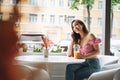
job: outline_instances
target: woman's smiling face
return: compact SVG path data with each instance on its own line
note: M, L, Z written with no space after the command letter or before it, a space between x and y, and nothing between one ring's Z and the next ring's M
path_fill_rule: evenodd
M77 22L75 22L77 21L73 22L72 26L73 24L73 31L77 33L78 33L82 30L82 26Z

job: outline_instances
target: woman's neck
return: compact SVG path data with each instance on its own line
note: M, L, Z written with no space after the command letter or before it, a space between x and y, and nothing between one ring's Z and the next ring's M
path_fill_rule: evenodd
M89 33L80 32L82 33L79 33L81 37L81 39L85 39L83 38Z

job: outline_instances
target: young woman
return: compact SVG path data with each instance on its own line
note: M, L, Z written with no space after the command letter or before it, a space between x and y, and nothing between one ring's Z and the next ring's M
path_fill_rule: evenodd
M73 46L76 42L77 43L80 45L80 53L78 57L79 58L85 59L85 62L81 63L78 63L68 64L66 68L66 80L84 80L82 79L87 78L94 72L100 71L100 64L98 59L97 56L98 55L100 51L99 49L99 45L98 45L101 41L101 40L95 37L94 34L90 33L87 29L84 23L80 20L73 20L71 24L72 30L73 30L72 35L72 39L70 47L69 46L68 54L67 54L69 57L74 56L73 51Z

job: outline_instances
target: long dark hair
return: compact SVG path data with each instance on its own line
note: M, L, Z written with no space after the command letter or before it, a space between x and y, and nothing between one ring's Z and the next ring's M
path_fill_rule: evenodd
M80 24L83 28L82 28L84 33L88 33L89 32L87 28L86 27L86 26L83 22L83 21L76 19L77 20L73 20L71 23L72 31L73 31L72 35L71 35L73 39L75 42L76 43L78 43L78 40L82 38L81 37L78 33L74 32L73 27L73 23L76 22Z

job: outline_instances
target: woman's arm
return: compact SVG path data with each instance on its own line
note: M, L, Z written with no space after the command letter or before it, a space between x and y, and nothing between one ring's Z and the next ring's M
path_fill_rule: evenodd
M100 53L99 46L100 45L94 45L93 48L94 46L94 50L89 53L84 55L84 58L91 58L95 57Z
M68 58L69 57L73 56L73 49L74 41L72 40L70 45L69 46L67 54Z

